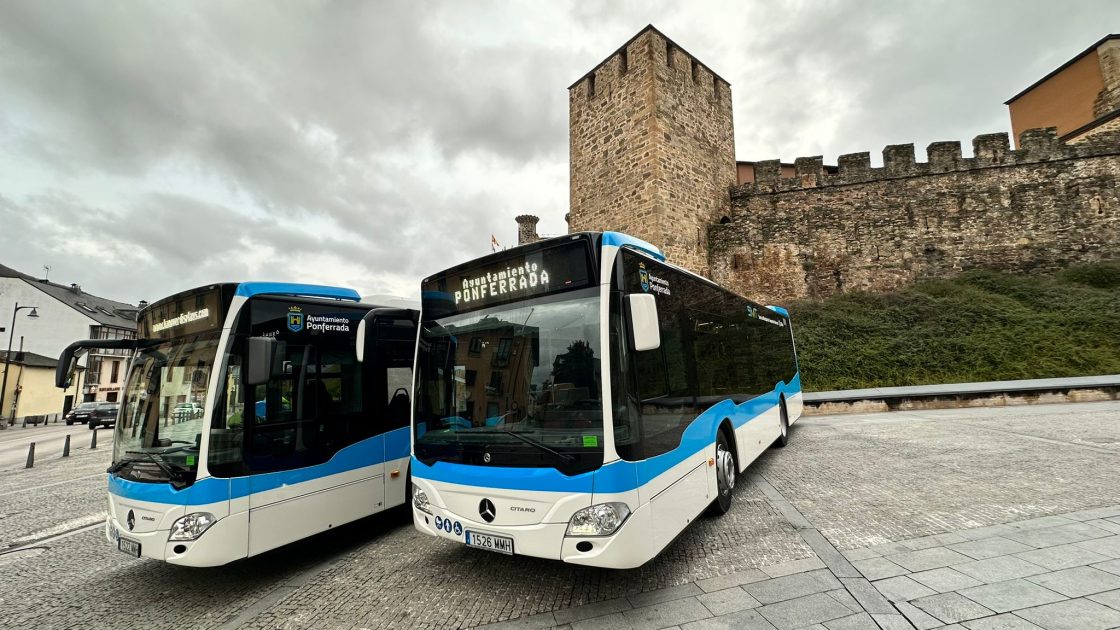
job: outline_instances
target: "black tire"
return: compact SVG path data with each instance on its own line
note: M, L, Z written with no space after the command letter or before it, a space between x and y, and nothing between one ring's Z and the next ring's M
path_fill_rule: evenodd
M67 426L72 426L73 422L72 420L67 419L65 423L66 423Z
M731 443L724 428L719 430L717 437L715 462L717 481L717 495L715 499L710 505L707 511L710 516L719 516L729 511L733 502L735 481L737 477L737 464L731 447Z
M783 448L789 443L789 426L788 415L784 398L782 398L779 405L780 411L780 429L781 431L779 436L772 445L775 448Z

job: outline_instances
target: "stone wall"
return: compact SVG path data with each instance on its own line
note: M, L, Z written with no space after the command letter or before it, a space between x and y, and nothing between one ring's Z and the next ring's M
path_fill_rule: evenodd
M569 88L570 112L570 231L617 230L642 238L662 248L670 259L684 267L707 276L708 227L729 209L728 186L736 181L730 85L651 26L647 28Z
M841 156L837 174L825 174L820 156L796 160L797 178L780 179L777 160L756 163L756 182L731 188L731 212L709 229L710 277L733 290L763 301L782 303L794 298L817 298L848 290L888 291L921 279L948 276L976 266L1021 271L1048 271L1074 263L1120 257L1120 135L1103 133L1076 145L1059 144L1053 129L1024 132L1020 150L1010 150L1007 134L980 135L973 141L974 157L963 159L960 142L935 142L927 148L928 162L916 162L913 144L886 147L883 168L871 168L868 152Z

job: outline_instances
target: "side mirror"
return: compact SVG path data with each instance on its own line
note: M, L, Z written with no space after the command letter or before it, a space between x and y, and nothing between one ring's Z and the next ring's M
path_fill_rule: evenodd
M55 381L56 387L63 389L69 388L71 384L72 376L76 368L80 349L71 345L64 350L59 359L56 369Z
M654 350L660 348L660 330L655 295L642 293L628 295L626 299L626 312L630 333L632 349L636 351Z
M249 337L248 342L248 350L247 354L248 366L246 381L246 385L255 385L267 383L278 370L275 369L278 343L275 337Z
M356 335L355 347L356 359L358 363L364 363L364 353L366 345L367 323L367 319L363 318L358 324Z

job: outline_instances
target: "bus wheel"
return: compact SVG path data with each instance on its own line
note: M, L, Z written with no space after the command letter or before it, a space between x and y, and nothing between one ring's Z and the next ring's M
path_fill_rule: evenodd
M731 451L729 441L724 431L720 430L717 438L715 463L717 482L717 496L709 508L709 514L716 516L724 514L730 509L732 503L737 472L734 457Z
M787 412L784 398L781 399L779 404L780 412L780 434L773 444L773 447L777 448L781 448L787 445L789 440L789 425Z

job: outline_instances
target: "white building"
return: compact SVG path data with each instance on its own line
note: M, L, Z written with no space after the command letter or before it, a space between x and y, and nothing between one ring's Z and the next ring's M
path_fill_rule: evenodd
M28 318L29 310L20 310L16 316L12 346L13 353L22 345L25 352L57 358L65 347L77 340L97 338L135 338L138 307L85 293L77 284L66 286L36 278L0 264L0 329L0 351L6 350L12 332L12 313L16 305L36 307L37 318ZM78 362L87 368L75 381L67 395L67 404L93 400L117 401L123 385L129 352L120 350L95 350ZM19 402L5 398L5 418L11 413L10 404Z

